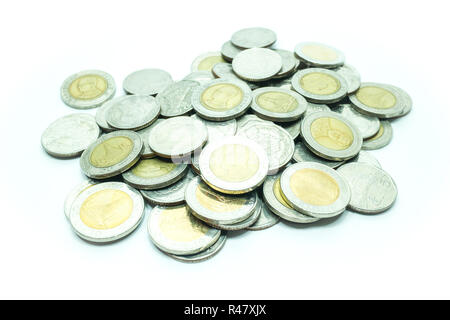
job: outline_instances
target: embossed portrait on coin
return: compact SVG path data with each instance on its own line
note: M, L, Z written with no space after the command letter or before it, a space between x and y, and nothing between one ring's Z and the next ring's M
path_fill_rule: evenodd
M187 242L196 240L205 235L208 231L209 227L207 226L188 212L187 208L185 206L177 208L169 209L162 211L159 221L159 225L162 232L166 237L175 241Z
M243 93L241 89L237 86L229 83L220 83L210 87L205 90L201 96L201 101L204 106L208 109L218 111L224 111L229 110L239 105L243 98Z
M297 108L298 104L297 100L289 94L282 92L270 91L272 92L266 92L259 95L257 99L257 102L260 107L269 111L283 113L291 112Z
M69 92L71 96L77 99L83 100L87 100L94 99L102 95L106 91L107 87L107 81L103 77L96 75L85 75L74 80L71 84L69 88Z
M118 163L125 159L129 155L133 148L133 141L127 137L121 136L113 137L100 143L100 144L96 146L92 152L89 160L92 165L100 168L109 167Z
M354 139L353 134L351 130L346 124L339 120L334 118L322 117L324 118L319 118L313 121L310 128L312 136L319 144L327 148L335 150L343 150L348 148L352 144Z

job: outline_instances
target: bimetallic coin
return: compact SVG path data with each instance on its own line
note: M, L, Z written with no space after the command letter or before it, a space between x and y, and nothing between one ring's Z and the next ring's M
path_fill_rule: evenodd
M388 121L380 121L380 128L376 135L368 139L364 140L362 145L362 149L367 150L372 150L379 149L389 144L392 139L393 134L393 130L390 122Z
M272 78L278 79L276 78L282 78L287 77L296 71L299 61L295 56L293 52L287 50L275 49L274 51L278 53L281 56L282 60L282 66L281 70Z
M351 190L351 199L348 207L353 211L371 214L379 213L385 211L391 207L395 201L397 196L397 187L390 175L383 170L370 164L357 162L353 162L344 165L338 169L338 173L342 175L347 180Z
M52 123L50 125L43 133L41 137L41 145L48 154L55 157L64 158L69 158L78 156L92 143L98 138L101 132L93 116L88 114L84 114L71 114L58 119Z
M304 214L297 211L284 199L280 185L280 181L281 173L275 176L271 176L266 179L263 186L263 194L264 200L269 209L275 214L280 217L284 219L292 222L305 224L306 223L311 223L315 222L319 220L319 218L315 218Z
M64 204L64 212L67 219L70 219L70 211L73 204L76 199L80 193L92 186L98 184L99 182L90 179L86 179L88 180L85 180L74 188L75 189L72 189L68 196L66 198Z
M261 185L268 172L269 163L266 152L260 145L249 139L237 136L224 138L220 141L215 141L207 145L200 154L200 169L202 178L209 186L218 191L229 194L240 194L249 192Z
M290 205L298 211L316 218L329 218L340 214L344 211L350 200L351 194L349 186L344 178L333 169L319 163L307 162L292 164L282 174L280 180L282 194Z
M221 231L210 227L192 215L184 204L180 206L170 207L155 206L150 213L148 221L148 232L153 243L161 250L168 253L180 255L189 255L198 253L210 247L217 241L221 234Z
M217 78L231 80L241 81L247 84L252 90L258 88L258 87L259 86L254 83L250 82L246 82L242 79L237 76L233 70L232 65L229 63L219 63L214 66L212 70L212 74Z
M351 104L338 104L336 108L333 108L333 111L340 114L354 124L359 131L363 139L369 138L375 135L379 131L380 127L380 120L376 117L366 115L361 113L353 108Z
M195 88L192 97L192 105L199 116L208 120L217 121L222 121L236 118L246 112L250 105L252 98L252 93L250 89L245 83L241 81L222 79L218 79L209 82L199 87Z
M176 260L183 262L193 263L196 262L201 262L209 259L215 255L222 249L225 244L227 238L226 233L226 231L222 231L222 233L218 240L211 246L208 248L196 254L190 255L178 255L168 254L168 255Z
M350 94L358 90L360 86L361 82L360 74L359 73L354 67L347 64L344 64L344 65L333 70L343 77L346 80L348 89L348 94Z
M251 48L257 48L268 47L275 43L277 39L275 32L269 29L265 28L257 27L249 28L242 29L236 32L232 35L231 40L232 44L240 48L248 49Z
M186 76L183 80L189 80L198 82L201 85L214 79L214 77L210 71L200 71L196 72L193 72Z
M108 112L109 107L111 107L114 103L116 99L120 99L122 97L117 97L112 99L105 102L102 106L97 109L95 117L96 121L98 125L102 130L104 132L108 133L117 130L109 125L106 120L106 115Z
M114 101L111 106L107 109L106 120L109 125L114 128L124 130L139 130L149 125L156 120L161 110L160 106L154 97L141 95L128 95L120 98Z
M281 70L283 63L281 56L277 52L270 49L262 48L251 48L253 49L248 49L241 52L233 59L232 64L233 71L241 78L250 81L256 82L268 80L278 73Z
M304 141L307 147L314 153L319 156L329 160L340 161L349 159L357 155L361 148L362 144L362 137L357 128L348 120L342 116L334 112L315 112L306 117L302 121L301 130Z
M307 101L302 96L291 90L284 89L273 87L264 87L253 91L253 98L251 106L252 110L262 118L273 121L284 122L294 121L300 118L307 108Z
M226 61L231 62L237 54L243 50L235 46L230 42L232 41L228 41L224 43L221 48L221 52L222 56Z
M126 77L123 83L123 88L128 94L147 95L155 95L162 91L169 85L173 82L171 75L167 72L163 70L157 69L144 69L132 73Z
M150 159L143 159L139 161L130 169L122 174L124 181L130 185L138 189L151 190L163 188L176 182L182 178L187 172L188 168L186 164L176 164L167 159L155 158Z
M343 161L336 161L328 160L318 156L313 153L301 142L297 142L295 145L294 153L293 155L293 159L297 162L315 162L323 164L331 168L336 168L343 164L345 162Z
M78 109L88 109L97 107L114 96L116 89L115 82L111 75L102 71L96 70L86 70L70 76L64 81L61 87L61 97L64 103L71 107Z
M369 152L361 150L357 156L349 160L348 163L354 162L371 164L372 165L381 169L381 166L377 159L372 155Z
M101 183L84 190L76 199L71 208L70 217L71 224L77 235L86 240L94 242L109 242L117 240L124 237L133 231L140 223L144 215L144 201L140 193L132 187L120 182L107 182Z
M161 92L157 95L156 100L161 107L161 115L164 117L171 117L178 116L186 114L192 110L191 97L194 89L199 86L199 83L195 81L183 80L171 84L167 87Z
M191 66L191 70L192 72L201 71L211 71L211 70L216 63L220 63L225 62L221 54L221 52L208 52L197 57L193 62Z
M404 106L401 112L394 116L394 118L401 117L407 115L412 109L412 104L413 104L411 96L405 91L402 89L398 87L392 85L388 85L392 88L398 92L402 97L403 104Z
M221 139L225 137L231 136L235 135L237 128L237 123L235 119L224 121L219 122L215 121L209 121L197 116L196 113L190 117L202 122L206 126L208 133L208 142L209 142Z
M248 230L255 231L267 229L273 226L279 222L280 221L280 217L272 213L266 205L265 203L262 203L261 213L257 221L252 225L246 228Z
M88 177L96 179L105 179L120 174L128 169L138 161L143 149L143 143L139 135L132 131L119 130L103 135L88 147L83 153L80 160L81 169Z
M149 126L148 126L143 129L136 131L140 136L143 142L143 151L141 155L142 160L143 159L147 159L151 158L156 157L156 153L150 148L148 138L150 132L153 128L155 126L159 123L163 121L163 119L157 119Z
M340 51L334 48L324 44L313 42L303 42L296 45L295 49L295 53L300 60L309 66L319 67L324 68L335 68L343 65L345 60L344 54Z
M291 82L294 89L296 91L306 98L308 101L316 103L331 103L339 101L347 95L347 84L344 78L334 71L320 68L308 68L297 72L292 78Z

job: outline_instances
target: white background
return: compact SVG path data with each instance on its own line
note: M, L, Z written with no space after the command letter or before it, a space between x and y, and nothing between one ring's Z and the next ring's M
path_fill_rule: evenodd
M445 1L246 1L78 1L2 1L0 15L1 167L0 232L0 298L232 298L236 299L351 298L449 298L450 245L449 128L449 11ZM393 123L394 137L390 145L373 153L396 181L400 193L395 206L383 215L367 216L346 212L334 222L305 227L283 222L267 230L256 232L240 232L230 236L223 250L211 260L197 264L180 263L165 256L154 247L147 234L146 221L130 236L113 244L95 245L84 242L73 233L63 213L63 202L68 192L82 180L78 159L58 160L47 155L40 147L40 134L55 119L76 111L63 104L59 95L60 85L67 76L81 70L94 68L107 71L115 78L120 95L122 81L128 73L142 68L153 67L168 70L176 80L190 73L190 64L196 56L204 52L218 50L234 31L248 26L266 26L277 32L279 48L292 50L297 42L310 40L330 44L345 52L347 61L359 70L363 80L390 83L401 87L411 94L415 104L411 114Z

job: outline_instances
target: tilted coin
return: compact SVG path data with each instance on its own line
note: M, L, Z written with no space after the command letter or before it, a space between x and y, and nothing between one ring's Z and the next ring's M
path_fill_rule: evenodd
M99 183L98 181L88 179L86 180L85 180L74 188L71 191L66 198L64 204L64 212L67 219L70 219L70 211L73 204L76 199L81 192Z
M392 126L390 122L388 121L380 121L380 128L376 135L368 139L364 140L362 145L362 149L367 150L372 150L379 149L387 145L392 140L393 132Z
M187 116L179 116L177 117L169 118L156 125L150 132L149 137L149 147L158 155L167 158L172 158L183 157L190 154L204 145L207 140L207 130L205 126L202 122Z
M297 142L295 145L294 153L293 155L293 159L297 162L315 162L323 164L331 168L336 168L343 164L345 162L343 161L334 161L325 159L316 155L312 152L301 142Z
M299 61L295 56L293 52L286 50L278 49L273 50L278 53L281 56L282 60L282 66L281 70L272 78L281 78L286 77L293 73L296 69L298 65Z
M132 187L120 182L104 182L93 186L83 191L76 199L71 208L70 219L71 224L77 235L86 240L94 242L109 242L117 240L124 237L133 231L140 223L144 215L144 201L140 193Z
M258 88L258 87L259 86L254 83L250 82L246 82L242 79L237 76L233 70L232 65L229 63L219 63L214 66L212 70L212 74L216 77L222 79L241 81L247 84L252 90Z
M167 159L164 159L156 157L158 158L147 159L143 159L139 161L130 169L122 174L124 181L130 185L138 189L151 190L163 188L176 182L182 178L186 174L188 169L186 164L176 164Z
M258 219L255 223L245 229L255 231L267 229L273 226L279 222L280 221L280 217L272 213L266 205L265 203L261 203L261 213Z
M361 113L353 108L351 104L338 104L336 108L333 108L333 111L340 114L354 124L361 134L362 138L365 139L369 138L375 135L379 131L380 127L380 120L376 117L366 115Z
M60 91L63 102L69 106L78 109L88 109L97 107L114 96L116 89L115 82L111 75L105 72L97 70L86 70L69 76L63 83Z
M237 127L237 123L235 119L224 121L219 122L217 121L209 121L197 116L196 113L190 117L202 122L206 127L208 134L208 142L218 140L228 136L232 136L236 133Z
M132 131L120 130L103 135L88 147L83 153L80 160L80 166L85 175L91 178L98 179L105 179L120 174L128 169L138 161L143 149L143 143L139 135Z
M340 51L334 48L324 44L313 42L303 42L298 44L297 44L294 51L297 56L301 61L310 66L325 68L335 68L343 65L345 60L344 54Z
M319 163L307 162L292 164L282 173L280 181L282 194L287 202L298 211L316 218L329 218L340 214L344 211L350 200L351 195L350 188L345 179L333 169Z
M186 203L192 214L201 220L208 223L221 224L234 224L245 220L251 216L256 208L257 201L255 192L242 195L229 195L220 193L214 190L204 183L199 176L190 181L185 193L185 197Z
M291 136L293 140L297 139L301 132L301 121L292 121L294 122L284 123L280 123L279 125L288 132Z
M184 204L179 206L169 207L155 206L151 211L148 220L148 232L153 243L161 250L168 253L180 255L189 255L198 253L208 248L214 244L221 235L221 231L210 227L192 215Z
M236 32L232 35L231 40L232 44L240 48L246 48L244 49L253 48L259 48L271 46L272 44L276 42L277 38L275 33L271 30L266 28L257 27L248 28L242 29Z
M250 89L245 83L241 81L222 79L215 79L199 87L195 88L192 97L192 105L199 116L208 120L217 121L221 121L233 119L238 117L242 114L249 108L252 98L252 93Z
M151 125L144 128L140 130L136 131L140 136L143 142L143 151L141 155L142 160L143 159L147 159L152 158L156 156L156 153L150 148L148 138L150 131L159 123L163 121L163 119L156 119Z
M280 181L281 173L280 174L273 176L268 177L265 181L263 187L263 194L264 200L269 209L275 214L280 217L288 221L305 224L306 223L311 223L315 222L319 220L319 218L315 218L297 211L284 199L280 185Z
M41 140L41 145L48 154L55 157L64 158L74 157L79 155L92 143L99 137L101 131L92 115L80 113L78 114L72 114L62 117L51 123L47 129L42 133Z
M201 85L211 80L215 79L215 78L210 71L196 71L198 72L193 72L182 79L185 80L189 80L198 82Z
M264 48L251 48L253 49L248 49L241 52L233 59L232 64L233 71L241 78L246 80L255 82L267 80L271 78L281 70L283 63L281 56L275 51Z
M409 113L412 109L412 104L413 104L411 96L405 91L402 89L398 87L393 85L388 85L392 88L398 92L402 97L403 105L403 109L397 114L393 116L395 118L404 116Z
M159 69L143 69L132 73L126 77L123 83L123 88L128 94L147 95L155 95L164 90L167 86L173 82L171 75L167 72L163 70Z
M334 112L315 112L306 117L302 121L301 130L304 141L308 148L317 155L326 159L338 161L349 159L357 155L361 148L362 144L362 138L360 133L353 123L342 116Z
M193 62L191 66L191 70L192 72L201 71L211 71L211 70L216 63L220 63L225 62L225 61L222 56L221 52L209 52L201 55L196 58Z
M200 169L202 178L210 187L221 192L229 194L240 194L249 192L261 185L267 174L269 164L266 152L260 145L249 139L239 136L225 138L220 141L215 141L207 145L200 154Z
M303 116L305 117L312 113L322 111L331 111L331 109L325 104L317 104L309 102L308 103L307 108Z
M237 47L233 45L231 41L228 41L224 43L221 48L221 52L222 56L226 61L231 62L237 54L243 50L243 49Z
M348 89L348 94L350 94L358 90L360 86L361 82L361 78L359 73L353 66L346 64L335 69L334 70L346 80Z
M355 162L363 163L367 163L377 167L380 168L381 168L381 166L378 160L372 155L369 152L361 150L356 157L353 158L348 161L348 163Z
M271 121L264 120L257 116L253 114L246 114L238 118L237 119L237 133L242 130L245 126L252 124L255 122L267 124L273 124L273 122Z
M258 82L257 86L261 88L268 87L274 87L281 88L285 89L290 90L292 89L291 80L290 76L286 78L273 78L267 81L262 82ZM256 89L251 87L253 91L254 89Z
M344 78L334 71L320 68L308 68L297 72L292 78L291 82L294 89L296 91L306 98L308 101L316 103L331 103L339 101L347 95L347 84Z
M156 120L161 110L160 106L154 97L141 95L128 95L115 100L107 110L106 116L106 120L109 125L114 128L124 130L139 130L149 125Z
M215 255L222 249L225 244L227 238L226 233L226 231L222 231L222 233L218 240L211 246L208 248L196 254L190 255L181 255L167 254L171 257L179 261L191 263L204 261L208 259L209 259Z
M351 199L349 205L349 209L359 212L371 214L378 213L385 211L391 207L395 201L397 196L397 187L390 175L383 170L371 164L357 162L353 162L344 165L338 169L338 172L347 180L351 190Z
M95 117L96 121L98 125L102 130L104 132L108 133L117 130L117 129L112 127L108 124L106 120L106 116L108 112L109 107L110 107L115 103L116 99L120 99L122 97L116 97L105 102L102 106L97 109Z
M198 82L194 81L186 80L175 82L166 87L165 89L156 96L156 100L161 107L161 115L165 117L171 117L178 116L186 114L192 110L191 97L194 89L200 85Z

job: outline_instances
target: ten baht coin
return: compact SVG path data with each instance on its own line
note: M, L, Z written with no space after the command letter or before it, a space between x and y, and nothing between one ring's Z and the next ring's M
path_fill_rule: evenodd
M387 145L392 140L393 132L392 126L390 122L388 121L380 121L380 128L378 132L374 136L363 141L362 148L362 149L367 150L372 150L379 149Z
M403 104L404 106L401 112L400 112L394 116L393 117L395 118L404 116L409 113L412 109L412 106L413 102L411 97L407 92L402 89L398 87L393 85L388 85L391 87L399 93L402 97Z
M277 52L270 49L262 48L251 48L243 51L236 55L232 62L232 66L233 70L239 77L248 81L256 82L268 80L280 72L283 65L282 57Z
M70 219L70 212L72 205L80 193L85 190L99 183L98 181L90 180L92 179L88 179L86 180L85 180L74 188L71 191L67 196L64 203L64 212L67 219Z
M338 104L336 108L333 108L333 111L340 114L354 124L359 131L363 139L369 138L375 135L379 131L380 127L380 120L376 117L366 115L359 112L353 108L351 104Z
M221 52L209 52L201 55L196 58L193 62L191 66L191 72L202 71L211 71L211 70L215 64L225 62L225 61L222 56Z
M163 70L159 69L145 69L136 71L127 76L123 82L123 90L129 94L146 95L155 95L164 90L167 86L173 82L171 75L167 72Z
M293 159L297 162L315 162L323 164L330 167L331 168L336 168L343 164L346 161L334 161L325 159L316 155L307 148L303 143L299 141L295 145L294 153L293 155Z
M143 142L143 151L141 155L142 160L143 159L147 159L151 158L156 157L156 153L150 148L148 138L150 131L159 123L163 121L163 119L156 119L151 125L144 128L140 130L136 131L140 136Z
M248 49L251 48L259 48L268 47L275 43L277 39L276 33L269 29L260 27L254 27L242 29L236 32L232 35L231 40L232 44L240 48Z
M196 254L190 255L176 255L167 253L167 255L173 258L178 261L191 263L204 261L209 259L218 253L224 246L227 238L226 231L222 231L222 233L218 240L211 246L208 248Z
M261 213L258 219L255 223L250 226L246 228L247 230L256 231L267 229L273 226L279 222L280 221L280 217L272 213L269 209L265 203L261 202Z
M297 57L303 62L309 66L324 68L335 68L343 65L345 60L344 54L340 51L334 48L324 44L313 42L303 42L298 44L297 44L294 51Z
M165 89L156 96L156 100L161 107L161 116L166 117L172 117L177 116L184 115L188 113L192 110L191 97L194 89L200 85L197 81L184 80L180 80L182 81L175 82L166 87Z

